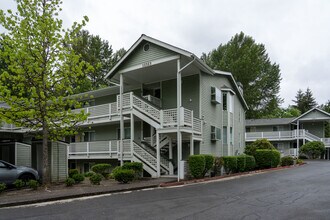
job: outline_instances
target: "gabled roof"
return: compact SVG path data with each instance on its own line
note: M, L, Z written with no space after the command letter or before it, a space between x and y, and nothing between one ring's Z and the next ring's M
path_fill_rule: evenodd
M162 47L184 56L188 57L195 61L195 64L205 72L213 75L214 73L212 69L208 66L194 54L188 51L174 46L169 44L153 38L146 35L142 34L140 38L135 42L125 54L118 62L110 71L106 76L105 78L112 78L118 69L129 55L139 46L142 41L147 41L154 44Z
M228 72L217 70L213 70L215 74L220 75L227 77L232 84L234 88L234 89L243 103L244 103L246 109L248 109L248 106L245 100L243 95L239 89L239 88L233 76L230 72Z
M298 117L291 121L293 122L291 123L296 122L299 120L304 120L304 117L306 121L308 116L308 115L312 113L313 112L318 112L323 116L325 117L316 117L308 118L308 120L328 120L326 119L330 120L330 114L328 112L324 111L321 109L317 107L315 107L311 109Z
M269 119L247 119L246 122L246 126L262 126L279 125L287 125L291 124L292 120L296 118L271 118Z

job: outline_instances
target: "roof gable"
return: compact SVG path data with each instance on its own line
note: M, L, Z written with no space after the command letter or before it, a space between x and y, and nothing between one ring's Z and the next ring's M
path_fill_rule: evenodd
M330 120L330 114L316 107L306 112L300 116L294 119L292 122L301 121L307 120L305 121L312 120Z

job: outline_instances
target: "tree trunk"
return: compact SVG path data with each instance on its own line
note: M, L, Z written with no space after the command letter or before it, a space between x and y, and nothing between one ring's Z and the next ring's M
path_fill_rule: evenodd
M50 183L50 176L49 167L48 144L48 131L46 123L44 123L43 128L42 135L43 133L42 151L43 149L43 174L42 172L43 179L42 177L43 184L47 184Z

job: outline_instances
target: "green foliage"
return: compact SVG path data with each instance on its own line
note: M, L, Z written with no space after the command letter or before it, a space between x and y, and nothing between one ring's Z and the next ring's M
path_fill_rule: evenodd
M303 164L304 163L302 159L297 159L296 162L298 164Z
M299 155L298 159L307 159L309 158L305 155Z
M69 169L68 174L71 179L75 174L79 174L79 173L78 169Z
M37 190L37 189L39 186L39 182L35 180L29 180L28 185L31 189L36 190Z
M278 166L280 162L280 152L276 150L262 149L264 150L256 150L255 156L255 160L258 168L260 169L273 168Z
M290 106L286 108L280 108L280 107L276 109L271 113L273 114L265 115L261 118L292 118L300 116L301 114L300 110L292 106Z
M121 183L127 183L133 181L135 177L135 171L131 169L126 169L122 167L117 167L113 170L112 174L113 178L117 181Z
M142 176L143 168L143 164L139 162L127 162L123 164L122 168L124 169L133 170L135 174L135 178L140 178Z
M4 183L0 183L0 193L2 193L6 188L6 184Z
M69 179L68 177L65 181L66 186L69 187L74 185L75 184L75 180L74 179L69 177Z
M224 169L227 174L231 173L235 173L238 172L237 165L237 156L224 156L222 157L224 164Z
M74 174L72 177L73 180L74 178L75 182L75 183L79 183L83 181L84 181L85 178L83 174Z
M256 168L256 163L254 157L249 155L239 155L241 156L237 156L237 170L240 172L245 172L249 171L254 170L255 166Z
M313 108L317 106L317 104L314 97L313 96L312 92L308 87L304 93L301 89L298 90L294 100L291 100L295 103L294 107L298 109L302 114Z
M76 133L78 123L85 120L87 116L83 111L79 113L71 111L68 107L72 107L76 109L82 107L77 97L71 96L76 88L80 86L84 77L84 70L90 67L87 63L79 60L79 55L75 54L71 46L76 40L75 36L89 19L85 16L81 24L75 22L70 29L64 30L62 21L59 17L61 1L57 0L52 1L36 0L32 1L22 0L16 0L17 6L17 12L0 10L0 24L5 30L2 36L2 50L0 50L0 58L8 67L0 71L0 102L6 103L10 108L0 108L1 119L8 123L14 124L19 127L24 127L37 132L38 137L43 139L43 177L43 181L47 183L50 181L48 156L48 140L58 140L63 137L72 135Z
M86 177L89 177L93 175L94 174L96 173L92 172L87 172L83 175Z
M92 165L92 169L91 167L92 171L98 174L101 174L105 179L110 172L111 165L109 164L103 163L101 164L97 164L93 166Z
M299 153L307 155L309 159L316 159L323 155L325 151L325 147L323 142L317 141L312 141L307 143L301 147Z
M279 97L279 94L281 77L279 65L271 62L264 45L256 43L253 38L241 32L232 37L228 43L219 45L218 47L207 54L203 54L202 58L211 68L231 72L236 80L237 81L242 83L244 90L244 97L249 107L249 109L246 114L247 118L260 118L265 115L271 115L275 109L277 109L282 101Z
M203 174L204 177L205 175L214 165L214 161L215 159L213 155L203 154L205 161L205 168Z
M251 144L246 146L245 149L244 153L248 155L254 156L256 151L256 150L263 149L274 149L275 151L275 147L266 139L258 139L252 143Z
M292 156L285 156L281 158L281 166L290 166L294 164L294 160Z
M90 177L90 180L91 184L96 185L100 185L100 183L102 179L102 175L101 175L97 173L93 175Z
M221 157L215 157L214 163L214 167L213 170L215 175L220 175L221 173L221 169L224 163L223 158Z
M23 180L19 179L18 179L13 182L15 183L13 183L16 188L19 189L23 188L25 186L25 182Z
M205 157L202 155L192 155L188 157L188 162L190 173L194 178L200 178L204 177L205 165Z

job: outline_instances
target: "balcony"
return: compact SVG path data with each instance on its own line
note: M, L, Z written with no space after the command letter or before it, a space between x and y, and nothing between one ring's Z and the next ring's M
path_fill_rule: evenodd
M110 140L108 141L103 141L83 142L79 142L71 143L68 148L68 159L116 159L120 158L120 150L119 152L120 141L118 140ZM126 159L131 159L132 157L132 150L130 145L130 141L131 140L127 139L123 141L123 158Z

